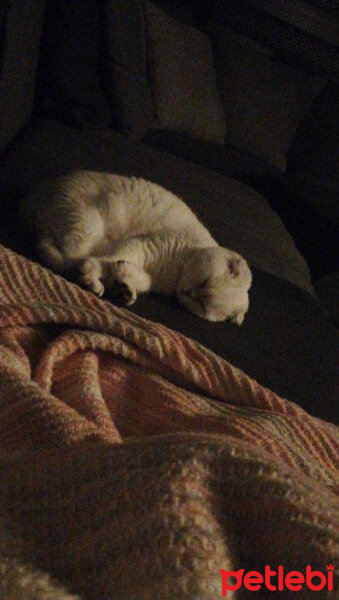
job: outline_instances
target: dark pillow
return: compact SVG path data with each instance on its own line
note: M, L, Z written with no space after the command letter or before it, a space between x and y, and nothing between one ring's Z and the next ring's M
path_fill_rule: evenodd
M144 17L141 5L138 0L108 0L101 4L104 42L103 63L103 80L110 103L113 116L113 125L115 129L129 134L137 138L142 138L153 124L153 107L150 88L147 81L146 64L146 46Z
M144 1L143 5L145 10L147 45L147 70L150 80L156 117L156 125L162 129L183 132L205 140L223 143L225 134L225 123L222 107L216 85L216 79L211 42L209 37L190 25L178 21L151 3Z
M27 0L23 2L16 0L7 3L2 0L0 14L0 149L1 151L29 119L32 112L36 70L42 26L43 10L43 0Z
M216 40L215 47L215 56L218 86L220 91L226 120L226 136L225 141L244 151L249 152L282 170L286 169L286 155L298 126L315 96L324 84L324 80L316 75L311 74L274 60L272 51L264 46L229 29L216 27L214 31Z
M100 15L96 0L68 1L70 0L51 0L47 2L38 76L36 111L40 114L51 116L81 129L90 129L110 126L111 121L111 114L108 102L100 86L99 64L102 40Z

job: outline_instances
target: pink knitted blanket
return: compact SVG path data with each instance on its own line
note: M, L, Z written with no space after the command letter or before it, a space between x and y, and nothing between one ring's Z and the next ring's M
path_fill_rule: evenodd
M327 581L316 597L334 599L336 592L329 589L330 563L339 566L339 522L337 497L339 450L338 429L307 414L298 406L277 396L207 349L177 333L103 301L36 264L0 246L0 496L0 599L73 599L65 590L87 600L216 600L226 596L242 598L257 576L257 598L291 599L287 575L293 569L305 574L307 565L323 573ZM267 566L281 575L271 576L270 586L284 586L275 597L263 576ZM312 598L306 579L296 598ZM314 586L324 581L320 576L312 579ZM239 571L232 581L228 572ZM258 572L251 581L248 571Z

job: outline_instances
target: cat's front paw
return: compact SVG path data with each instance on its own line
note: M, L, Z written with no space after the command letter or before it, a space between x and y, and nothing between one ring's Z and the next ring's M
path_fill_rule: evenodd
M102 272L100 263L97 259L93 257L89 257L80 265L79 270L79 282L82 286L91 291L99 297L103 296L105 289L100 279Z
M135 266L130 262L123 260L119 260L110 264L109 277L109 289L107 290L110 297L113 301L126 306L131 306L137 300L137 291L134 284L135 272Z

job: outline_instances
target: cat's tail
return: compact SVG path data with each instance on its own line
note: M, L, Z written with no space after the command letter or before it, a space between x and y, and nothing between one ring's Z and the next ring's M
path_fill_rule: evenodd
M64 257L60 250L56 246L52 237L44 236L38 243L38 251L39 255L46 266L50 267L54 271L58 273L62 273L66 270L66 266Z

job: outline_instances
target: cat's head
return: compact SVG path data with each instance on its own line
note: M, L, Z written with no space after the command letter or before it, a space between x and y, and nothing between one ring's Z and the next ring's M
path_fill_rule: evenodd
M191 312L210 321L221 321L228 320L240 326L249 307L249 300L248 291L251 285L252 277L249 267L244 258L235 252L221 247L202 248L192 249L184 262L178 285L177 295L180 302Z

